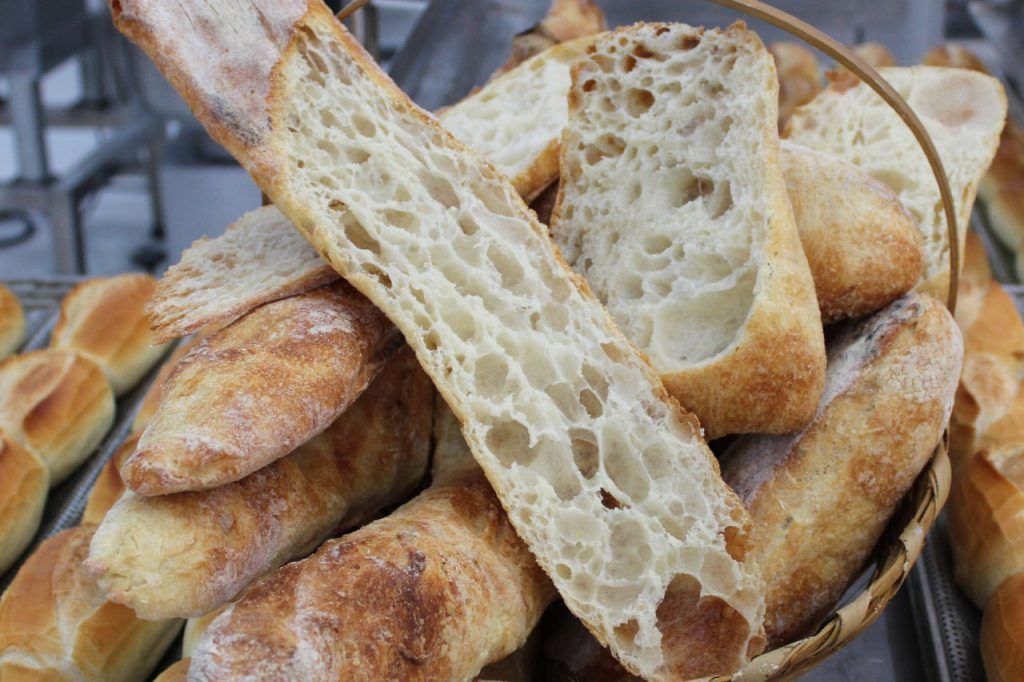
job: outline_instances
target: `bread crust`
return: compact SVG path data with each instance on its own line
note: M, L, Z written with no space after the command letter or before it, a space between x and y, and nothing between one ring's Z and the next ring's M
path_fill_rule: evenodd
M337 529L351 527L404 498L422 479L428 458L432 402L429 382L407 350L388 365L368 390L325 431L293 452L239 481L208 490L152 497L125 494L107 514L94 537L86 566L113 603L124 603L145 619L201 616L230 600L255 579L314 548Z
M14 356L0 363L0 429L42 460L50 471L50 486L55 485L68 476L93 450L113 423L115 406L113 393L99 366L74 352L64 350L46 349Z
M342 280L305 294L266 304L206 339L179 361L164 384L162 400L140 439L137 451L126 460L121 473L129 488L141 495L159 495L211 488L238 480L283 456L324 429L359 396L402 341L384 315Z
M852 580L857 577L898 504L932 454L941 437L951 409L962 356L960 333L944 307L931 297L912 293L848 330L830 345L830 364L825 394L813 421L800 433L790 436L752 436L738 440L723 456L723 474L747 505L753 520L751 551L764 572L767 587L765 628L772 648L806 635L829 613Z
M22 566L0 601L0 679L87 679L122 682L146 678L176 636L182 625L180 621L149 622L139 619L129 608L108 602L81 566L94 530L90 527L74 527L45 540Z
M980 638L981 654L988 682L1015 682L1024 678L1024 573L1018 573L1004 581L996 591L983 615Z
M1001 241L1016 253L1016 272L1019 278L1024 274L1024 131L1010 120L1002 131L995 156L986 174L981 180L978 191L991 225Z
M140 434L134 433L125 440L101 470L89 493L80 523L82 525L97 525L101 523L106 514L122 496L127 489L119 471L124 462L135 450Z
M0 282L0 360L15 352L21 344L24 338L25 328L25 321L24 312L17 297L7 286Z
M800 43L784 41L767 46L775 61L779 84L779 129L783 128L794 110L814 98L823 87L823 80L819 64L814 52Z
M5 573L28 546L39 526L49 486L49 475L45 464L36 456L0 431L0 530L0 574Z

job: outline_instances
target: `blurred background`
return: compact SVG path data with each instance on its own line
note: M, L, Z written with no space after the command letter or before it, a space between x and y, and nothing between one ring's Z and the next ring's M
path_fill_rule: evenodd
M261 196L244 172L204 134L185 106L144 57L115 32L104 0L0 0L4 21L0 27L0 279L76 273L107 274L142 268L159 272L196 238L220 233L233 219L258 204ZM461 97L505 59L513 36L543 17L549 0L374 0L370 9L356 14L352 28L416 102L431 110ZM975 2L928 0L779 0L776 4L850 44L872 41L886 45L899 63L913 64L930 48L950 38L965 42L1013 83L1021 66L1021 1ZM598 0L612 25L643 19L670 19L705 25L728 24L738 17L733 13L696 0ZM755 24L766 43L785 38L779 31Z

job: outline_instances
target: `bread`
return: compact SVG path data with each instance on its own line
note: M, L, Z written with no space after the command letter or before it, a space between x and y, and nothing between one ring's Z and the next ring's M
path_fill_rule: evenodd
M112 424L114 416L114 398L110 386L97 364L71 351L47 349L14 356L0 363L0 430L41 459L49 471L49 482L52 487L62 481L93 451Z
M435 468L431 487L387 517L346 536L325 543L312 557L289 565L255 585L210 625L192 651L191 676L196 680L251 679L339 679L470 680L487 664L500 660L522 646L556 592L516 534L479 467L473 461L451 413L441 405L437 412Z
M877 42L864 42L851 47L853 52L871 67L877 70L887 67L894 67L898 65L895 57L887 47ZM839 65L827 74L830 81L843 87L852 87L861 82L859 77L844 66Z
M928 296L912 293L846 330L830 343L826 390L814 420L799 434L784 437L754 436L739 439L722 457L723 475L746 503L753 522L750 550L765 574L767 607L765 625L770 645L774 648L808 634L828 615L851 582L858 576L899 503L933 453L940 440L951 409L963 352L959 330L942 304Z
M292 559L308 553L339 528L347 528L373 517L381 508L400 502L422 479L428 458L432 404L430 384L409 353L404 353L382 372L369 390L321 434L287 456L234 483L209 490L146 498L128 493L107 513L94 538L87 565L111 600L128 606L143 618L195 617L213 610L232 599L252 581Z
M176 662L160 673L152 682L186 682L190 663L190 658L184 658Z
M124 462L134 451L138 443L139 433L130 436L118 449L102 468L89 493L81 520L81 525L98 525L109 511L125 492L126 487L120 473L120 469Z
M283 456L324 429L357 398L402 342L383 314L342 280L314 291L264 305L201 342L179 362L163 386L163 399L142 435L135 453L125 461L121 473L129 488L145 496L211 488L238 480Z
M0 575L6 572L28 546L39 526L47 494L49 477L46 467L40 459L0 431L0 530Z
M470 147L483 152L499 171L507 175L518 193L528 201L546 187L558 176L560 137L568 117L568 105L562 94L568 90L571 64L579 59L593 42L593 37L586 36L555 46L533 57L489 83L486 88L442 113L441 122L455 137ZM479 140L490 140L480 145Z
M1012 250L1016 256L1015 268L1018 278L1024 278L1024 131L1010 121L1003 130L995 157L979 187L979 191L989 223L1002 243Z
M60 317L51 335L50 348L75 351L99 365L114 391L115 395L122 395L135 386L160 358L166 349L154 344L143 308L155 289L155 280L148 274L130 273L107 278L94 278L80 283L67 294L62 302Z
M290 222L274 206L264 206L243 215L215 239L201 238L184 251L179 262L168 269L158 282L155 293L147 308L155 339L164 342L191 333L209 324L231 321L262 304L308 291L336 279L337 275L307 242L295 238Z
M934 48L927 52L921 61L922 64L932 66L963 68L984 73L989 73L983 62L972 52L964 46L953 43L945 43Z
M953 551L956 582L978 607L984 609L992 593L1007 577L1024 570L1024 444L1018 444L980 452L964 465L955 480L951 490L948 509L949 529Z
M955 317L962 330L966 330L976 320L981 309L983 300L993 280L987 253L984 245L977 233L969 229L966 235L964 252L962 253L963 267L960 274L957 307Z
M13 682L17 680L94 680L106 682L129 682L147 677L180 630L181 621L150 622L139 619L128 608L108 602L81 566L94 530L89 527L76 527L62 532L44 541L22 566L0 601L0 679Z
M725 31L694 29L686 26L649 24L618 30L599 39L587 59L574 67L569 123L564 136L559 194L550 228L568 263L585 278L625 333L649 357L669 392L698 417L709 439L737 432L785 433L800 429L812 416L822 390L825 358L821 323L814 288L783 181L776 128L777 86L772 60L756 35L737 23Z
M132 433L138 435L144 430L155 414L163 399L163 390L167 380L179 361L189 353L205 339L220 330L214 325L202 329L189 338L178 345L170 356L163 364L144 395L140 402L132 422Z
M782 161L785 181L802 243L811 270L823 322L834 322L841 319L860 316L878 310L913 288L923 270L923 244L916 223L890 189L848 162L786 141L782 146Z
M742 563L746 521L741 505L722 480L694 419L666 395L653 371L620 334L601 306L563 264L544 231L503 176L445 132L431 116L417 108L380 70L321 3L296 0L190 1L170 6L150 0L120 0L113 13L119 28L145 49L184 96L212 135L234 153L273 201L336 268L394 321L461 422L468 442L516 528L569 605L632 668L654 678L734 671L760 644L760 589L754 568Z
M1004 581L994 594L984 614L981 627L980 642L981 654L988 682L1014 682L1024 679L1024 618L1024 573L1018 573Z
M779 127L782 129L794 110L814 98L823 89L823 81L818 61L813 51L802 44L795 42L781 41L769 45L768 49L774 58L779 84Z
M845 86L837 82L793 114L785 135L794 142L841 157L890 187L899 197L905 208L913 215L924 238L925 268L919 288L944 300L949 286L949 250L947 227L936 181L918 142L896 113L866 85ZM960 69L920 66L905 68L882 68L881 75L901 94L924 124L942 159L949 180L957 214L961 252L977 186L994 155L1006 112L1006 97L1001 84L992 77Z
M228 603L223 606L201 616L188 619L186 623L182 641L182 658L191 657L193 651L197 643L213 621L228 607Z
M604 15L598 6L591 0L553 0L543 20L513 37L510 58L491 75L492 79L505 73L537 54L559 43L608 30Z
M538 221L544 225L548 225L557 199L558 189L558 182L556 181L535 198L530 205L530 208L536 213Z
M0 282L0 360L16 351L23 341L25 333L25 318L23 310L17 298L9 288Z

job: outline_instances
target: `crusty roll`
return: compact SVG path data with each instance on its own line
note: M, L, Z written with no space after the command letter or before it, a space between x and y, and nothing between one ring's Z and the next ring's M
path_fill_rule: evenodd
M60 482L92 452L112 424L115 410L113 392L98 365L72 351L47 349L19 355L0 362L0 428L43 461L49 470L51 487Z
M81 521L81 525L97 525L102 521L106 514L120 498L125 491L126 487L120 475L120 469L127 457L133 452L138 442L138 434L133 434L123 443L101 470L89 494Z
M924 260L922 238L914 220L889 188L852 164L836 157L789 142L783 142L781 155L786 185L800 237L813 278L823 323L827 323L876 311L913 288L922 273Z
M861 569L898 504L934 451L948 420L961 363L962 345L959 330L942 304L927 295L910 294L849 329L830 344L825 394L814 419L800 434L779 437L753 436L738 440L723 456L723 475L748 506L753 522L750 553L763 569L766 583L766 631L773 648L806 634L826 616Z
M108 379L116 395L122 395L135 386L138 382L159 359L165 350L164 346L154 346L144 306L155 290L155 279L148 274L129 273L107 278L95 278L83 282L70 291L62 302L60 317L51 337L50 347L76 351L97 363Z
M979 193L990 223L1000 240L1016 254L1016 271L1018 278L1024 276L1024 131L1011 121L1003 129L995 157L979 186Z
M1005 580L993 594L983 615L980 638L981 653L988 682L1019 682L1024 679L1024 573L1018 573Z
M139 619L129 608L108 602L82 566L93 532L91 527L76 527L62 532L44 541L19 570L14 580L0 599L0 680L91 680L107 682L129 682L146 678L182 627L180 621L149 622Z
M955 479L949 497L948 514L957 583L978 607L983 609L992 593L1008 576L1024 570L1024 443L994 450L980 452L965 464Z
M167 668L156 677L152 682L186 682L188 674L190 662L190 658L183 658Z
M989 74L988 69L976 55L964 46L953 43L948 43L934 47L921 60L922 65L963 68Z
M198 617L234 598L249 583L285 562L312 550L334 531L366 520L383 507L397 503L422 480L428 456L432 407L430 383L407 350L383 371L371 388L325 431L285 457L239 481L215 489L148 498L128 493L110 510L97 531L87 565L112 601L129 605L141 618Z
M813 51L802 44L788 41L781 41L769 45L768 49L774 58L779 82L779 128L783 128L793 111L798 107L808 102L823 89L823 81L818 61Z
M211 624L192 652L191 680L253 679L345 679L470 680L485 664L499 660L522 646L556 591L515 532L480 469L475 465L448 408L438 405L434 479L431 487L389 516L351 534L324 544L314 556L289 565L258 583Z
M25 318L23 310L17 298L9 288L0 282L0 360L16 351L22 342L25 334Z
M231 325L208 337L180 361L163 386L163 399L141 438L137 450L122 466L122 476L131 490L147 496L210 488L236 481L285 455L327 427L362 392L402 341L384 314L342 280L304 294L263 305Z
M49 486L49 475L45 464L36 456L0 431L0 574L4 573L22 553L31 541L39 525Z

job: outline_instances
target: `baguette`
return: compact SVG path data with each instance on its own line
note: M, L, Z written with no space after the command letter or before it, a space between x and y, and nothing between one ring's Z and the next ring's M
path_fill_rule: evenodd
M835 82L811 102L795 111L788 124L785 136L792 141L846 159L891 188L914 217L925 242L925 265L919 289L944 300L949 286L949 248L947 228L935 179L917 140L895 112L865 84L850 86ZM880 74L905 98L926 128L943 161L955 203L961 253L978 184L992 160L1006 114L1006 96L999 81L986 75L959 69L921 66L882 68Z
M36 456L0 431L0 576L9 569L30 543L40 523L49 485L49 476L45 464Z
M215 327L205 327L195 334L188 340L180 344L163 364L144 395L132 422L132 433L139 436L152 419L163 400L164 388L168 379L180 360L183 358L204 340L217 331Z
M8 287L0 282L0 360L15 352L22 343L25 333L25 319L24 312L18 299Z
M810 267L823 323L829 323L874 312L911 290L920 278L923 267L923 242L915 222L890 189L848 162L786 141L782 146L782 164L786 185L802 244Z
M62 302L60 316L51 336L50 347L75 351L96 363L103 371L117 396L121 396L136 385L160 358L167 348L154 344L143 308L155 289L155 280L148 274L130 273L107 278L95 278L80 283L67 294Z
M437 412L435 467L432 486L391 515L342 538L326 542L314 556L288 566L257 584L210 625L192 652L191 678L195 680L249 679L339 679L470 680L487 664L498 661L522 646L556 592L516 534L479 467L472 460L453 415L441 404Z
M569 263L585 278L629 338L649 357L669 392L698 417L709 439L737 432L787 433L799 429L811 418L822 391L825 359L823 333L813 282L783 182L777 131L777 85L772 60L756 35L740 23L722 31L653 24L620 29L599 39L587 59L574 67L569 123L564 137L559 195L551 221L551 232Z
M125 462L120 473L130 489L142 495L159 495L211 488L238 480L283 456L324 429L356 399L402 342L384 315L343 281L304 294L266 304L206 339L181 359L164 384L162 401L139 440L138 448Z
M118 27L145 49L184 96L211 134L238 158L274 202L336 268L392 319L463 424L465 437L516 528L572 609L632 668L655 679L735 670L760 646L761 592L754 568L743 563L746 515L724 482L694 420L666 395L656 375L631 347L584 285L567 269L542 228L505 178L448 134L433 117L417 108L380 70L321 2L190 0L169 6L152 0L120 0L112 5Z
M1018 682L1024 678L1024 573L1019 573L1005 580L993 596L983 616L980 637L981 654L988 682Z
M980 609L984 609L991 595L1006 578L1024 570L1024 446L1018 444L979 453L963 466L956 479L950 494L948 515L956 582Z
M129 682L146 678L175 638L181 627L181 621L148 622L140 619L126 607L108 602L81 566L94 530L90 527L75 527L46 539L22 566L0 601L0 680L93 680L107 682Z
M814 420L799 434L784 437L756 436L739 439L723 456L723 475L743 499L752 516L751 551L765 574L767 608L765 626L770 646L777 647L808 634L829 613L852 581L858 576L898 504L930 458L940 440L951 409L963 351L959 330L945 308L930 296L910 294L844 332L831 343L825 393Z
M114 417L114 395L99 366L93 362L71 351L48 349L21 354L0 362L0 430L41 459L47 467L51 487L62 481L93 451L112 424Z
M1002 243L1015 253L1015 269L1018 279L1024 279L1024 130L1010 122L1003 130L994 160L980 183L979 191L989 223Z
M124 604L146 619L200 616L231 600L252 581L292 559L311 551L338 528L348 528L371 517L382 508L402 500L422 479L428 455L432 406L430 384L409 353L403 353L382 372L370 389L335 421L328 429L287 456L237 482L210 490L147 498L127 493L107 514L93 540L87 566L111 601Z
M120 474L120 470L125 460L134 452L138 442L139 433L130 436L118 449L101 470L89 493L80 523L84 525L99 525L107 513L122 496L127 488Z
M823 89L823 81L818 61L814 52L800 43L783 41L770 44L767 48L774 58L779 84L779 113L778 118L780 131L785 125L795 109L813 99Z

